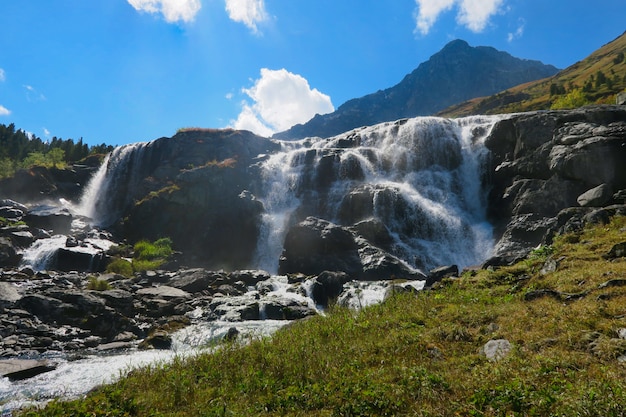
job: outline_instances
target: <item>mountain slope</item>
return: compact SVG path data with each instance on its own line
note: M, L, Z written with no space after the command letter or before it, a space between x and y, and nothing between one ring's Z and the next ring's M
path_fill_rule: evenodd
M472 99L441 111L438 115L449 117L457 117L475 114L495 114L550 109L558 99L566 96L576 90L580 90L583 94L585 100L583 104L590 104L615 103L614 95L626 89L626 32L617 38L599 49L583 60L578 62L555 75L548 78L523 84L491 96Z
M297 125L286 131L275 134L273 138L284 139L295 139L310 136L329 137L362 126L409 117L433 114L453 104L475 97L488 95L522 83L550 76L558 71L555 67L536 61L519 59L490 47L472 47L464 41L456 40L449 43L395 86L360 98L349 100L332 113L324 115L318 115L303 125Z

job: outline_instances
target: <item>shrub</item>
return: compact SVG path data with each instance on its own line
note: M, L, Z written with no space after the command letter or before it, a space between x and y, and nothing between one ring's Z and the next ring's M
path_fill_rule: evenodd
M98 277L91 276L89 277L88 278L88 282L87 289L91 290L100 291L105 291L111 289L111 287L107 280L101 279L96 278Z
M161 238L152 243L146 240L141 240L134 245L134 249L135 253L134 258L137 260L161 260L165 261L173 252L171 247L172 243L170 238Z
M581 107L589 103L589 102L582 90L577 88L578 89L574 89L567 94L563 96L559 96L552 104L551 109L569 109Z
M121 258L116 258L108 264L106 271L110 273L114 273L122 275L126 277L132 277L134 272L131 262Z

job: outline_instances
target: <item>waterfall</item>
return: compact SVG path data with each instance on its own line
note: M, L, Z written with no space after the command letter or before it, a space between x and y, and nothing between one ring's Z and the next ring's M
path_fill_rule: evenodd
M106 156L98 171L94 175L87 185L76 211L80 214L92 219L92 224L100 226L108 226L115 222L132 201L133 194L141 178L140 168L144 151L147 143L140 142L118 147Z
M492 229L486 219L486 194L481 179L488 152L484 146L484 141L498 117L472 117L454 120L431 117L420 117L358 129L329 139L311 138L295 142L282 142L283 149L266 160L263 165L264 194L259 197L266 209L262 231L258 244L257 257L259 267L275 272L285 236L290 226L308 216L321 217L343 226L353 226L364 220L376 220L386 227L393 241L386 250L404 260L413 267L424 270L441 265L456 264L462 267L480 263L490 255L493 246Z

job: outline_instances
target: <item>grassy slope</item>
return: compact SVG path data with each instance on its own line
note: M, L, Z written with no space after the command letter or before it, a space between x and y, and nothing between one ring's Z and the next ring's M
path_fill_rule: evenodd
M585 59L571 66L552 77L520 85L489 97L477 98L451 107L442 111L438 115L448 117L457 117L475 114L496 114L549 109L557 96L550 96L550 85L554 84L562 86L569 91L571 86L582 88L591 77L596 75L598 71L602 71L607 77L619 79L609 89L607 85L603 85L589 93L587 97L591 103L615 104L615 94L626 90L626 59L617 64L613 62L619 53L626 54L626 33L596 51Z
M23 413L29 416L157 416L243 416L266 415L306 416L406 415L427 416L489 416L506 415L611 416L626 415L626 366L617 360L626 350L626 341L618 338L617 330L626 326L626 286L615 285L601 288L603 282L626 278L626 257L608 261L602 257L616 243L626 241L626 217L615 218L610 225L591 228L582 233L558 238L553 247L536 250L529 259L510 267L466 273L459 279L445 281L432 291L397 295L384 303L356 312L338 308L326 315L298 322L278 332L272 339L257 340L245 347L227 343L217 353L179 361L167 366L154 366L132 372L128 378L90 394L86 399L69 403L53 402L46 409ZM514 345L510 355L493 363L478 352L489 339L505 338ZM545 274L539 273L547 258L559 260L557 271ZM531 297L548 288L553 296Z

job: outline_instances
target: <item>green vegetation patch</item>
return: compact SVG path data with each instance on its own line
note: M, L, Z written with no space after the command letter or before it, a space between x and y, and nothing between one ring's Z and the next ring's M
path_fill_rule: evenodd
M22 415L55 416L95 415L100 416L515 416L621 416L626 414L626 366L622 361L626 352L626 342L619 337L619 330L626 327L626 259L606 256L616 244L626 241L626 217L617 217L608 225L593 226L581 232L560 237L550 246L538 248L527 259L511 267L467 272L459 279L445 279L431 291L396 295L381 304L356 311L335 307L326 314L294 323L269 338L254 339L245 344L224 342L215 352L179 359L168 365L154 365L135 371L115 384L100 388L79 401L50 403L45 410L27 411ZM508 355L497 361L489 360L479 352L492 339L507 339L513 347Z
M113 247L108 253L116 257L107 265L107 272L119 274L130 278L135 272L139 272L157 269L167 262L169 258L173 253L172 245L173 243L170 238L162 238L153 242L142 240L138 242L133 246L132 250L128 247ZM132 256L130 261L122 256Z

